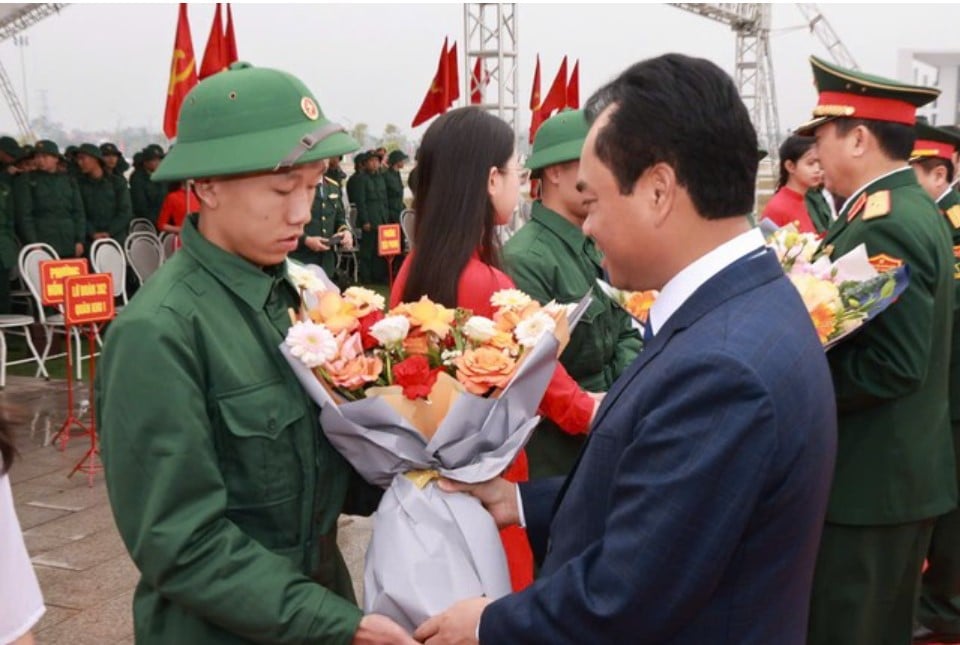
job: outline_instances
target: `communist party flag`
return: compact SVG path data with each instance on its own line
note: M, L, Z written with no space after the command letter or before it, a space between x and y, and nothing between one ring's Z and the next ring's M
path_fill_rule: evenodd
M181 106L185 96L198 83L195 60L188 18L186 3L179 3L179 13L169 79L164 120L164 132L168 138L174 138L177 133L177 122Z
M221 4L217 3L213 22L203 58L198 78L202 80L227 68L229 64L227 58L227 49L221 17Z
M483 68L483 61L481 57L477 57L475 62L470 81L471 88L470 103L474 105L481 104L483 100L483 93L481 88L487 86L490 80L489 76Z
M539 110L540 116L542 121L547 120L555 110L561 110L567 106L567 57L564 56L557 74Z
M450 78L449 69L449 63L448 40L445 38L442 50L439 58L437 70L426 95L417 113L412 122L411 127L415 127L435 116L444 113L450 103L448 86Z
M238 60L238 56L236 40L233 23L231 4L227 2L227 18L224 41L225 45L226 63L227 67Z
M574 109L579 109L579 60L577 60L570 76L566 91L566 106Z
M454 102L460 98L459 89L458 57L457 52L457 44L455 41L448 54L447 75L446 86L447 102L446 107L452 107Z
M541 99L541 73L539 55L537 56L530 101L530 108L532 111L531 123L529 135L529 141L532 145L534 141L536 132L541 124L543 120L540 115Z

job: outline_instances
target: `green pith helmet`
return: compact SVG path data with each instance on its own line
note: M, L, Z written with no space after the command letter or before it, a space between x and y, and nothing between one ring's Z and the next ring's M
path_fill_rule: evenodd
M940 90L929 87L909 85L894 80L840 67L811 55L810 60L818 93L818 103L813 112L814 118L796 129L796 133L802 135L813 134L817 127L835 118L852 118L893 122L913 126L916 121L916 108L933 101L940 95Z
M98 160L98 161L103 162L103 157L99 147L90 143L82 143L77 150L77 154L86 154Z
M539 170L552 165L569 161L579 160L584 142L588 132L589 128L582 110L567 110L561 112L544 122L537 131L531 156L526 163L526 167L532 170Z
M115 144L110 142L100 144L100 149L101 155L105 156L110 155L121 157L122 155L118 148Z
M153 181L166 181L229 175L261 171L271 171L355 151L360 146L340 126L327 120L307 87L293 75L278 70L252 67L249 63L236 62L226 71L211 76L194 87L185 98L179 116L177 141L152 176Z
M392 166L396 163L407 160L410 157L400 150L394 150L389 153L387 160L388 165Z
M159 144L148 144L141 152L141 160L146 161L157 159L163 159L165 156L163 149Z
M36 155L45 154L58 157L61 157L60 149L56 143L50 140L41 140L36 142L34 149L34 154Z
M22 155L22 149L16 140L9 136L2 136L0 139L0 151L8 155L15 160Z

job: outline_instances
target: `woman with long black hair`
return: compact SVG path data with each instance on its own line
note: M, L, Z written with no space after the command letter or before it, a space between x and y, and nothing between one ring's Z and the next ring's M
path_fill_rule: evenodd
M780 162L779 177L775 193L764 209L762 216L781 226L796 222L799 232L817 233L817 231L805 204L805 197L808 190L818 188L824 179L817 154L814 137L794 135L785 140L779 150Z

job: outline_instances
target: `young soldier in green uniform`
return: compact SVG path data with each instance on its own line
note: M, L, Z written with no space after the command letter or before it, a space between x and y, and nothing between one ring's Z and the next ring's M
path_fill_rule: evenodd
M14 175L15 170L13 164L16 159L21 153L20 145L11 137L3 135L0 139L0 314L10 313L10 272L15 267L17 260L17 251L15 239L15 219L13 189Z
M328 159L328 168L324 175L335 181L338 185L342 187L347 177L341 166L343 156L341 155Z
M636 356L640 348L640 336L631 323L632 318L596 287L596 280L603 276L600 254L592 240L583 234L580 226L588 213L577 186L580 152L589 129L582 111L563 111L542 124L537 133L531 156L525 165L541 180L542 200L533 202L531 218L504 246L504 268L520 289L543 304L552 300L563 303L577 302L590 291L594 298L559 360L583 389L594 392L606 392L614 381ZM586 435L568 435L546 419L533 434L527 448L531 478L566 475L575 461Z
M129 168L129 165L116 145L110 142L107 142L100 145L100 150L107 172L122 177L126 183L124 175L125 171Z
M337 239L336 243L348 250L352 248L353 241L342 200L342 192L338 183L324 174L322 180L317 184L315 196L311 208L311 217L304 230L304 234L299 239L297 250L290 255L295 259L306 264L314 264L321 267L329 278L333 279L336 266L336 253L332 239Z
M907 162L913 149L916 108L937 98L937 89L904 85L895 81L840 68L814 57L811 61L820 98L812 120L799 133L815 133L820 160L830 189L849 196L823 241L835 259L864 243L872 263L882 270L906 264L910 270L910 284L898 301L855 335L828 353L838 407L838 448L835 474L814 578L809 631L810 644L900 645L910 642L921 571L936 517L957 507L957 487L948 402L949 353L954 297L952 249L945 220L918 182Z
M83 257L86 232L85 215L80 194L75 180L69 174L58 172L57 167L61 157L57 144L47 139L36 142L35 151L37 169L24 175L14 183L15 207L24 244L42 242L51 246L61 258Z
M399 150L390 151L387 161L387 168L383 174L387 195L388 214L390 223L399 223L400 213L405 209L404 196L404 187L400 171L408 157L405 153Z
M163 149L157 144L149 144L141 153L141 166L131 175L130 182L131 199L134 217L147 219L155 224L168 190L168 185L164 182L151 181L151 177L164 157Z
M129 190L124 179L108 170L98 146L85 142L79 148L77 154L77 164L81 172L77 180L86 216L86 234L88 247L93 241L103 238L112 238L122 245L126 237L132 215Z
M935 201L949 225L953 242L955 298L950 367L950 404L955 456L958 466L957 477L960 484L960 310L960 199L960 195L952 186L956 171L954 160L960 147L960 135L947 130L919 123L916 127L917 136L911 161L920 184ZM927 556L928 566L923 575L921 593L917 615L919 626L914 634L914 643L960 643L960 510L954 510L937 518Z
M400 627L381 616L363 616L353 600L351 581L336 544L336 522L349 494L370 490L350 485L355 474L320 432L316 407L305 394L278 349L290 325L288 309L299 305L298 289L289 281L285 259L303 232L325 158L357 147L341 127L326 120L308 89L293 75L240 62L198 84L185 99L179 121L178 141L154 175L160 181L194 180L200 211L183 222L182 248L153 276L110 327L95 388L97 419L108 491L119 532L141 574L134 596L134 639L143 645L174 643L413 643Z
M380 161L376 154L369 152L364 157L363 170L356 182L356 198L351 193L351 202L357 209L357 225L362 232L359 250L359 276L362 283L386 284L388 277L386 261L378 253L378 229L380 225L391 223L388 212L386 184L380 170Z

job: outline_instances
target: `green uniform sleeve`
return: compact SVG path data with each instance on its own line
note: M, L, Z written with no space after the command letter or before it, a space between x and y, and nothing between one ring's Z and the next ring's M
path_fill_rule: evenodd
M556 266L541 261L540 256L530 253L528 248L512 248L508 246L504 251L505 267L507 272L519 289L540 303L545 304L553 300L558 291L557 284Z
M619 324L619 332L615 350L615 362L616 374L621 374L633 361L641 350L642 343L639 332L633 325L633 318L626 312L615 305L615 317ZM595 295L595 297L607 297L605 296Z
M911 268L910 284L897 301L853 336L828 354L833 375L839 411L845 411L869 407L886 400L898 398L914 391L921 386L931 359L937 267L933 258L909 235L886 220L872 221L866 250L871 257L882 253L904 261Z
M96 407L108 492L120 534L143 577L142 581L168 601L249 641L279 643L350 643L363 614L356 606L303 575L288 559L267 549L227 518L228 499L209 414L202 353L192 341L189 322L166 309L158 312L115 321L109 333L96 386Z
M24 244L30 244L38 242L38 238L33 213L33 199L29 177L20 175L14 183L15 187L15 206L17 230Z
M136 175L131 178L130 189L131 204L134 218L149 218L149 212L148 199L146 194L143 176Z
M85 212L82 199L79 188L76 181L71 178L70 183L72 194L72 214L74 219L75 243L83 244L85 242L86 220Z
M371 223L369 219L369 207L367 202L368 182L367 178L361 175L357 177L353 184L356 195L350 194L351 203L357 208L357 224L359 228L366 224Z
M125 182L121 179L115 177L111 179L115 193L116 212L114 217L111 222L111 226L109 232L114 239L123 239L129 228L129 225L132 218L132 207L130 193L127 189Z

